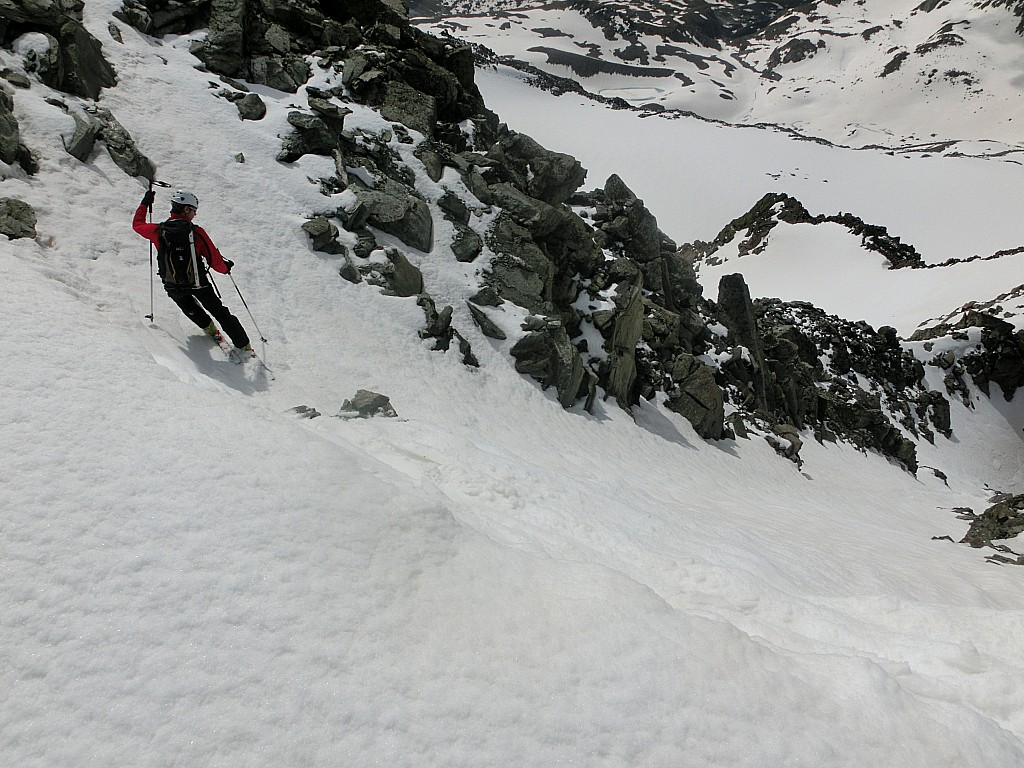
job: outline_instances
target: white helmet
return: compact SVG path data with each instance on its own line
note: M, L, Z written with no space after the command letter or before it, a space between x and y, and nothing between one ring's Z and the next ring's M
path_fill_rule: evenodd
M189 206L198 209L199 202L197 198L192 192L183 189L179 189L172 194L171 199L172 204L183 206Z

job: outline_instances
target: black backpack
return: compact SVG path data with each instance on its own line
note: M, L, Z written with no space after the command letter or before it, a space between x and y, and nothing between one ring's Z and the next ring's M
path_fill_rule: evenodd
M205 264L195 249L193 224L183 219L170 219L158 225L158 274L164 283L181 287L198 288L210 285L206 272Z

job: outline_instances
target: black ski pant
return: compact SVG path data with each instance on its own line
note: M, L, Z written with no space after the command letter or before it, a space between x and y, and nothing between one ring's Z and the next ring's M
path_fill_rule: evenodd
M199 327L204 329L212 323L210 315L219 322L220 326L236 347L244 347L249 344L249 339L240 322L224 305L212 287L206 286L197 289L164 284L167 294L179 307L185 315Z

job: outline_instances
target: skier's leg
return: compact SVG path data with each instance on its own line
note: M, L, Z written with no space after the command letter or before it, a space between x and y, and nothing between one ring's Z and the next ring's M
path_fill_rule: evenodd
M205 287L194 291L195 298L220 324L222 329L230 338L235 347L246 347L249 343L249 338L238 319L226 308L212 288Z
M212 321L210 317L203 309L197 301L192 290L175 287L165 284L165 289L168 295L187 317L199 327L204 329L210 325Z

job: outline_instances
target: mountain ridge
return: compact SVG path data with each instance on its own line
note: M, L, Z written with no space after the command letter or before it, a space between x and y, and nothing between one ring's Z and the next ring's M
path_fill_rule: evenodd
M968 0L941 3L642 3L639 7L612 2L525 4L503 21L488 22L485 3L472 5L475 16L458 19L470 5L452 5L445 19L419 24L475 41L553 75L574 78L583 88L604 97L622 98L637 109L684 111L734 124L773 124L844 146L899 146L947 142L996 141L1020 151L1019 131L1012 125L1019 108L1019 84L1006 74L1015 72L1024 33L1024 5ZM623 65L658 66L661 71L625 70ZM903 98L908 91L919 94L912 110ZM512 14L502 3L496 12Z

